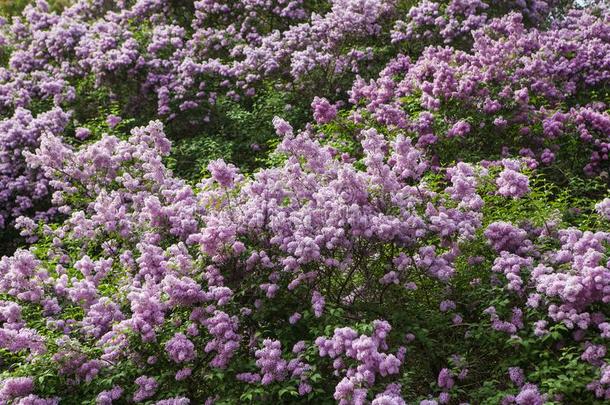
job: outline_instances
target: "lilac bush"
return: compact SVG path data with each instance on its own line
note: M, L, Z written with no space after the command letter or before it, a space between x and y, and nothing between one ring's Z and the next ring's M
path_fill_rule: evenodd
M58 12L43 0L26 6L21 16L14 16L0 26L0 43L7 60L0 68L0 113L7 119L17 108L28 108L33 116L56 107L74 111L75 127L91 121L97 126L98 108L115 117L107 122L111 129L119 122L117 113L142 125L159 117L165 121L167 130L175 138L205 134L225 146L212 146L211 155L235 153L244 160L250 141L256 151L273 135L268 122L255 128L260 134L249 134L251 123L246 122L253 106L264 104L253 116L270 118L268 108L281 112L285 107L301 125L311 102L315 120L323 124L334 118L339 101L345 101L354 76L373 77L386 60L402 51L402 44L390 41L396 34L392 27L403 24L425 25L417 14L430 7L449 14L448 26L442 29L443 36L463 35L497 23L492 18L513 9L530 24L542 24L543 15L555 6L555 2L504 2L500 4L451 2L447 4L424 2L412 8L407 19L403 19L411 2L402 0L262 1L197 1L193 2L128 0L122 1L80 0ZM607 130L607 118L599 105L592 105L571 113L586 142L597 142L596 132ZM602 143L592 160L590 171L606 159L608 146ZM21 165L21 152L15 146L2 140L0 148L15 151L16 166ZM590 28L589 36L575 38L582 46L595 34L604 43L603 33ZM186 146L179 156L200 160L199 153ZM193 177L200 174L193 166L177 164ZM89 139L89 135L81 128L74 135L77 140ZM13 222L16 214L1 212L3 222ZM590 70L599 71L605 67L592 59ZM589 56L594 59L601 54L592 43ZM463 133L468 124L464 121L455 133ZM27 181L11 173L11 181ZM602 75L591 79L597 82L605 79ZM21 169L9 167L7 171L15 173ZM257 165L251 157L247 165ZM411 52L417 57L422 49ZM72 129L65 138L72 139Z
M536 159L535 165L550 165L560 153L568 153L559 161L572 170L579 164L589 176L608 171L609 129L610 118L607 113L607 97L603 96L609 79L608 72L608 8L591 6L590 10L571 10L565 19L554 21L548 30L525 27L522 14L512 13L494 20L473 31L474 42L470 51L464 51L449 47L433 46L426 48L417 60L402 55L391 61L374 82L358 79L352 88L350 101L358 106L352 118L358 122L369 117L380 124L403 129L417 136L419 145L429 147L443 159L464 158L463 149L476 151L478 159L511 155Z
M486 26L492 18L500 16L513 8L518 11L529 21L533 23L539 22L547 16L559 2L553 0L549 1L530 0L526 1L516 1L510 0L497 2L477 0L468 1L454 0L449 1L441 0L425 0L411 7L405 17L396 21L392 30L391 36L392 42L397 43L410 41L415 43L419 46L427 44L442 43L460 46L462 42L469 42L468 36L478 29Z
M34 117L30 111L22 108L17 108L11 117L0 121L0 143L2 147L0 151L0 207L0 229L11 224L5 222L16 218L22 214L38 211L40 215L45 215L44 203L38 207L49 193L49 180L39 171L29 169L21 153L28 151L33 151L38 145L39 138L46 133L61 134L69 121L69 114L57 108Z
M38 1L35 6L26 7L22 19L15 17L5 30L5 43L15 48L3 73L4 107L26 106L35 98L52 98L56 104L68 101L75 96L74 79L92 75L98 87L105 83L116 86L127 75L136 78L138 91L155 95L158 102L158 113L163 116L205 105L214 105L220 94L236 99L255 95L257 82L268 77L290 76L292 80L284 84L304 88L312 83L310 76L317 71L327 76L319 83L334 94L340 74L358 72L361 64L371 60L374 53L371 38L383 37L383 28L395 17L396 1L380 0L371 1L335 0L320 6L309 2L276 0L267 2L195 1L190 7L171 1L128 1L110 2L81 0L59 14L50 10L46 2Z
M423 288L436 322L466 326L465 333L501 334L516 340L543 339L554 325L597 343L607 334L607 317L596 306L608 301L607 233L562 229L548 222L545 227L527 230L504 221L485 225L483 192L510 201L514 196L495 192L499 178L485 167L460 163L439 177L424 152L401 135L390 141L373 128L361 132L361 152L351 156L319 142L312 130L295 131L279 119L275 125L285 134L277 152L285 156L282 165L257 172L251 180L243 177L234 166L218 161L210 163L211 176L193 188L164 168L162 157L171 151L160 121L133 130L128 141L109 135L76 151L51 133L43 134L39 149L25 155L29 164L45 175L55 190L52 202L68 217L60 226L43 226L39 235L47 250L20 250L0 261L0 292L5 300L2 348L13 355L39 359L18 369L17 375L35 376L38 370L51 368L60 379L51 384L89 383L99 401L166 399L176 395L198 402L246 395L261 401L281 388L304 398L332 398L340 403L362 403L387 397L413 399L402 387L414 344L425 336L405 338L418 321L408 312L379 312L385 305L408 306ZM494 293L514 297L512 307L499 302L488 308L469 308L457 290L457 279L474 277L461 265L476 245L489 259L497 258L482 287L491 283ZM443 403L458 397L459 375L468 380L465 362L453 359L435 377L437 391L416 391L422 400L430 396ZM605 351L593 355L588 345L582 355L589 379L580 389L592 397L605 397ZM502 401L541 396L540 387L529 382ZM193 387L188 381L215 375L219 369L231 382ZM30 392L16 395L47 395L45 386L34 385ZM35 310L45 321L34 324L24 315ZM556 250L548 250L548 237L560 243ZM300 314L287 324L287 314L296 313ZM130 370L115 378L117 369ZM352 317L360 322L344 324Z
M602 4L583 9L558 2L423 1L418 3L385 0L285 1L82 1L57 14L40 0L1 28L7 60L0 74L0 219L23 237L16 250L0 258L0 402L8 404L139 403L167 405L245 403L429 404L601 404L610 400L610 251L608 175L609 126L607 89L610 54L608 8ZM219 117L217 108L228 100L246 105L268 87L290 94L309 110L311 121L301 126L277 115L270 122L275 140L262 168L244 171L240 161L208 159L205 174L194 183L177 174L169 133L192 119L197 126ZM341 93L350 87L349 106ZM387 61L376 79L368 80Z

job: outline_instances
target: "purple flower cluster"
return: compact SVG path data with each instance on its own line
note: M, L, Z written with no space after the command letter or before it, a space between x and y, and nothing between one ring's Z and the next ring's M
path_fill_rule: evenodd
M321 357L327 356L334 360L333 365L336 372L346 376L337 384L334 395L339 404L361 403L366 398L368 389L375 384L376 378L391 375L398 374L402 361L393 354L384 353L387 349L386 338L392 328L386 321L376 320L373 324L373 336L360 335L354 330L348 327L335 330L332 338L318 337L315 342ZM354 359L358 362L356 367L347 367L342 356L346 359Z
M513 307L509 320L505 321L493 306L483 311L491 317L491 327L495 330L515 335L525 328L524 313L527 307L543 311L538 313L539 318L532 322L532 334L539 337L547 335L549 324L561 324L573 331L576 340L581 341L588 335L590 339L607 338L609 328L606 316L594 308L610 303L610 263L607 258L610 233L601 231L597 232L583 231L574 228L562 229L555 232L536 232L539 236L533 241L527 238L527 231L505 223L492 223L484 233L500 256L495 259L492 271L504 274L504 281L498 280L500 286L524 299L523 307ZM610 398L607 381L603 376L607 367L606 346L585 339L581 359L599 369L602 379L591 382L587 387L599 398ZM517 397L505 399L505 403L544 403L544 397L534 385L524 383L523 369L510 368L510 380L523 388ZM544 248L545 238L553 238L558 247L550 250Z
M324 98L320 98L316 96L313 101L311 106L313 110L313 117L318 124L323 124L327 123L331 121L335 118L337 114L337 110L336 106L331 105L328 100Z
M184 362L188 362L194 359L196 354L194 345L185 335L181 333L176 333L173 338L166 343L165 348L168 355L174 362L179 363Z
M154 377L140 376L135 381L138 388L133 397L133 402L141 402L144 400L149 398L154 395L158 387L158 383Z
M2 384L2 388L0 390L0 399L7 402L10 400L15 399L20 397L24 397L32 393L34 387L34 383L32 378L24 377L19 378L12 378L4 380Z
M522 197L529 192L529 181L528 177L511 169L505 169L500 174L496 181L498 188L498 193L503 196L507 197L518 198Z

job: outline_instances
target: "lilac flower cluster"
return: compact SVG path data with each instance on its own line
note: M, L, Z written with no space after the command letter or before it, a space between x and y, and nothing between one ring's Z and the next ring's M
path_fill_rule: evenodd
M346 375L336 386L334 397L340 404L362 403L367 395L368 388L374 385L377 378L399 373L402 355L399 353L397 358L394 354L388 354L383 351L387 349L386 338L391 329L390 325L384 321L376 320L373 324L374 331L372 336L359 335L356 331L348 327L336 329L332 338L318 337L315 342L321 357L327 356L334 360L333 367L340 375ZM354 359L358 362L356 367L347 367L342 357Z
M157 381L152 377L140 376L135 381L139 388L135 393L133 397L133 402L140 402L153 396L157 389L158 385Z
M260 370L259 374L246 373L239 377L251 383L260 381L261 385L268 385L276 381L283 381L289 378L294 379L299 382L298 389L299 395L303 396L311 392L312 388L308 381L307 373L311 367L300 358L305 345L303 341L295 344L292 351L297 357L289 361L282 359L281 342L267 339L263 341L263 348L255 351L256 363Z
M195 357L195 350L194 345L185 335L181 333L177 333L173 338L166 343L165 347L169 357L176 363L192 361Z
M496 182L498 186L498 193L506 197L518 198L522 197L529 192L529 181L528 177L511 169L506 169L501 172Z

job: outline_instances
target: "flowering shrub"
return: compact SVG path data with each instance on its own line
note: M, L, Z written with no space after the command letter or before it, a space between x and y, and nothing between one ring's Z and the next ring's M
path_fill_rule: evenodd
M18 108L12 117L0 122L0 143L4 146L0 150L0 204L0 229L6 227L5 218L15 218L27 212L48 195L48 180L42 173L28 168L21 154L25 151L32 151L38 144L40 136L44 133L62 134L68 122L70 116L58 108L34 117L29 110Z
M79 382L101 402L113 397L138 401L178 397L196 401L250 398L259 400L288 393L309 398L332 398L341 403L432 395L443 401L462 396L457 387L472 373L481 373L481 365L459 353L443 353L449 363L440 372L436 391L422 391L405 377L416 346L428 340L412 305L426 296L423 308L440 326L447 321L445 336L487 337L512 367L524 365L506 351L518 344L546 345L544 337L575 333L591 345L604 340L607 321L596 306L607 301L607 269L603 265L610 233L558 228L558 224L546 221L543 227L521 228L507 222L485 223L483 194L506 201L501 180L509 169L458 164L439 177L427 161L425 153L400 134L390 141L373 128L363 131L360 152L354 156L320 144L312 131L297 132L279 118L274 123L284 138L278 149L285 162L245 180L236 167L219 160L209 164L211 176L194 189L172 175L161 162L171 149L159 121L134 130L127 141L110 135L75 151L50 132L42 136L40 148L26 156L29 164L50 179L57 209L68 217L61 225L36 227L35 222L20 221L22 234L41 239L28 250L20 250L0 261L0 291L5 303L2 346L6 353L25 362L10 374L26 378L50 369L44 384L25 387L9 399L38 395L51 401L59 394L66 400L84 395L77 389L70 395L67 386ZM557 391L555 395L605 396L603 354L590 354L587 346L579 372L584 383L576 393ZM544 395L532 381L517 391L497 389L507 397ZM494 265L484 281L462 264L465 259L479 269L491 259ZM493 306L468 305L470 294L480 294ZM459 290L459 284L469 279L475 291ZM187 382L196 377L208 382L195 388ZM387 306L406 309L393 314L382 310ZM232 381L217 385L214 381L224 375ZM519 199L530 199L531 190L526 190ZM549 250L550 238L560 244ZM473 248L485 256L470 256Z
M474 31L472 51L463 51L448 47L435 46L427 47L416 61L402 55L390 62L375 81L357 80L352 88L350 101L357 105L353 119L359 121L369 116L381 124L404 129L416 135L419 145L431 148L444 160L450 161L458 157L464 158L464 150L473 150L477 159L487 159L491 156L518 155L536 160L529 165L549 165L554 162L573 170L582 168L590 175L608 171L610 120L606 110L608 74L608 9L591 7L590 11L571 10L563 20L553 22L550 29L526 28L521 14L511 13Z
M101 113L128 117L131 121L125 126L144 125L151 120L163 118L170 138L198 138L195 143L181 142L175 150L176 162L171 166L191 179L197 179L208 161L220 157L238 159L249 169L261 166L261 153L274 149L266 144L275 136L270 123L274 115L285 115L300 127L310 116L309 105L314 102L312 113L317 123L329 122L343 101L355 75L371 79L389 58L403 51L401 43L391 44L392 26L403 23L404 10L412 2L400 0L266 1L126 1L80 0L60 12L43 0L26 7L21 15L1 22L0 39L4 60L0 73L0 118L10 119L16 108L27 108L34 117L57 106L71 112L76 126L98 126ZM513 9L522 12L528 22L540 22L542 16L554 3L534 2L497 4L465 4L454 2L439 7L464 22L450 20L448 29L467 33L486 24L491 17ZM596 132L606 131L607 118L595 104L586 109L572 112L575 119L587 142L597 142ZM23 146L0 138L0 147L14 154L8 168L10 182L21 182L25 188L34 188L19 176ZM574 39L582 47L596 34L604 44L603 26ZM603 137L592 163L592 171L607 154ZM603 60L603 49L589 52L590 58ZM12 223L17 216L1 212L2 221ZM589 71L599 71L603 66L593 60ZM29 136L28 147L38 142L38 136ZM545 156L546 161L554 159L554 151L549 149ZM421 18L413 15L412 22L420 26ZM604 75L587 80L604 81ZM412 52L415 58L421 53L419 49ZM11 192L10 200L21 195Z
M495 2L477 0L473 1L463 1L425 0L411 7L406 14L406 18L397 20L394 25L391 35L392 42L414 41L419 46L440 43L451 44L459 46L469 42L468 36L478 29L487 25L492 18L501 16L511 9L517 10L527 21L535 24L543 19L553 10L553 6L558 6L562 2L554 1L541 1L535 0L529 1L507 1Z
M257 403L420 404L479 403L483 404L604 403L610 399L610 234L609 230L607 74L610 52L607 7L575 8L546 21L546 14L562 5L554 2L411 2L358 0L314 1L79 1L58 15L42 0L5 25L8 61L0 75L4 120L0 122L0 218L20 233L19 248L0 258L0 404L137 403L168 405ZM175 158L168 134L185 127L184 118L229 128L221 113L227 100L242 108L270 87L299 101L312 117L302 128L277 115L267 123L276 141L260 169L243 171L242 162L206 158L206 174L193 183L171 169L190 164ZM345 90L355 74L348 106L334 90ZM413 39L422 40L410 55L398 54ZM379 63L391 58L376 80L367 81ZM245 147L256 152L255 134Z

